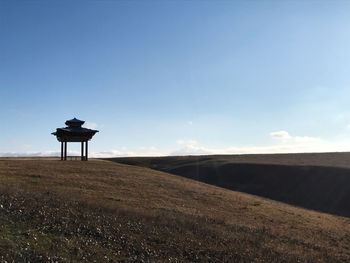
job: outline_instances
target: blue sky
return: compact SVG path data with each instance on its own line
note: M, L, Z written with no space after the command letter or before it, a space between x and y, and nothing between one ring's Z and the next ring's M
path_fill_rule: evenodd
M350 145L350 1L251 1L0 1L0 117L1 123L0 156L23 155L54 155L59 149L59 144L50 133L64 125L65 120L75 117L87 121L87 126L100 130L89 145L93 156L235 153L328 151L349 151ZM73 144L68 146L72 154L79 150L79 144Z

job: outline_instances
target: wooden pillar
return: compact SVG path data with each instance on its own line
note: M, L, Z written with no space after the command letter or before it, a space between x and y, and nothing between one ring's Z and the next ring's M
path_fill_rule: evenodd
M84 159L84 143L82 140L81 145L81 161L85 160Z
M64 142L64 160L67 160L67 142Z
M86 145L85 149L86 153L85 156L85 160L88 161L88 141L86 141Z
M61 142L61 162L63 159L63 142Z

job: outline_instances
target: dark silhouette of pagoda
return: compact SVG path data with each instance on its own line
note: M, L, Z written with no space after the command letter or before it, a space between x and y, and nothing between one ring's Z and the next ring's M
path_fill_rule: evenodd
M64 123L68 126L64 128L58 128L52 134L57 137L57 140L61 142L61 160L67 160L67 142L81 142L81 161L88 161L88 141L99 131L81 127L86 122L73 118L75 119L68 120ZM85 144L85 155L84 152L84 142Z

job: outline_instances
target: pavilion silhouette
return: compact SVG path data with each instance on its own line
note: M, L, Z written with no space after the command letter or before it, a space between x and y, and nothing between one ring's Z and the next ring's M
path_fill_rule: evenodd
M57 137L57 140L61 142L61 160L67 160L67 142L81 142L81 161L88 161L88 141L99 131L81 127L86 122L81 120L75 118L66 121L65 124L68 126L64 128L58 128L52 134ZM84 146L85 143L85 147ZM85 152L84 149L85 148Z

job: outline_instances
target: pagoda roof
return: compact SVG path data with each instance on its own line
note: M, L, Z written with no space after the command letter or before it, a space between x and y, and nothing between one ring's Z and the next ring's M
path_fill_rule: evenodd
M69 126L81 126L86 122L81 120L80 120L74 117L73 119L69 120L68 120L64 123Z
M64 123L68 126L67 127L59 128L56 129L56 132L53 132L52 135L56 136L59 141L84 141L89 140L93 137L95 133L99 132L100 131L81 127L85 122L74 118L70 120L68 120Z
M62 128L57 128L57 130L59 130L71 133L88 133L95 132L95 133L99 131L97 130L96 130L80 127L66 127Z

